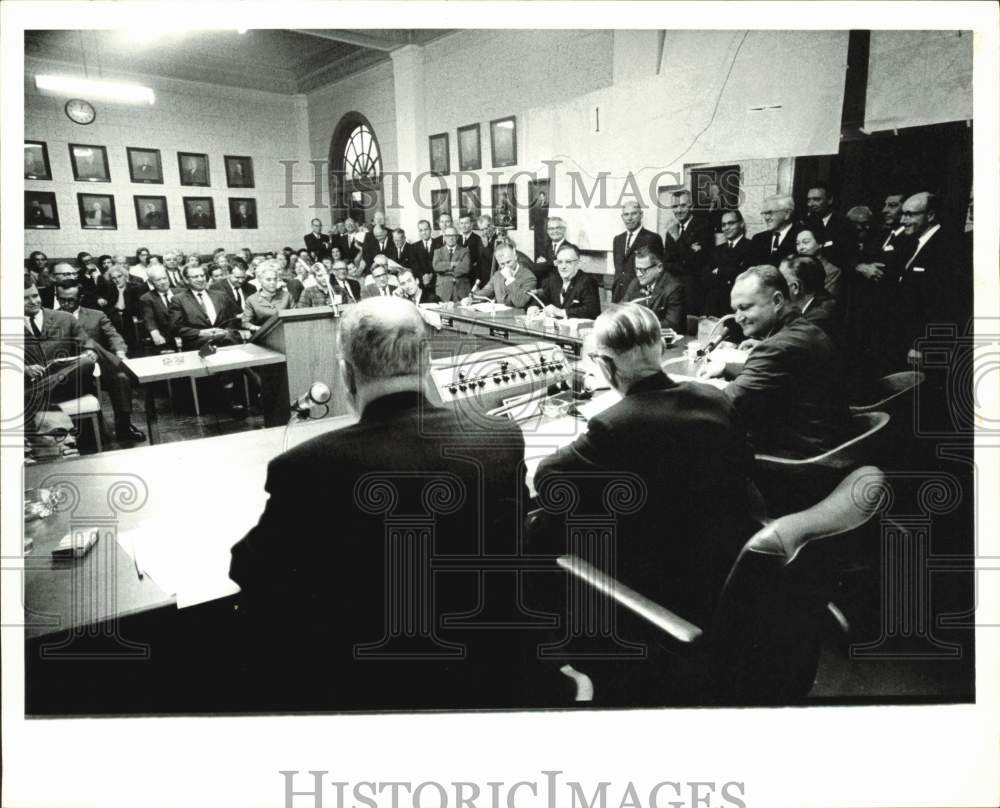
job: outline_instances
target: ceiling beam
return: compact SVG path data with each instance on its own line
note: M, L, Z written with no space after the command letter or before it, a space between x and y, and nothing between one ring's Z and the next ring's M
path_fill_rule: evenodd
M296 33L371 49L388 52L407 44L408 40L405 36L400 38L393 35L381 36L353 30L337 29L289 29Z

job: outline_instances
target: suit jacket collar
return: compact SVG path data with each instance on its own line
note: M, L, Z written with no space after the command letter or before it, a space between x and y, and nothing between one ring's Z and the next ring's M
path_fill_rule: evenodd
M626 394L628 396L648 392L676 387L678 384L662 371L650 375L633 384Z
M430 410L434 409L422 392L414 391L405 391L386 395L369 402L360 418L360 422L366 422L392 420L398 418L408 410Z

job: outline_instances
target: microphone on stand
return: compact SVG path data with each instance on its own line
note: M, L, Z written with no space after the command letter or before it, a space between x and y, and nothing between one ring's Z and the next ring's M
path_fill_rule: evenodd
M735 320L735 315L729 313L718 320L711 333L709 341L703 347L699 349L696 355L696 359L703 359L713 352L725 338L727 332L727 328L719 328L727 323Z
M534 300L538 304L540 308L544 310L546 304L545 304L537 297L537 293L541 291L540 289L536 289L527 291L526 294Z
M290 408L296 417L304 419L309 417L310 410L315 406L327 405L332 395L329 386L322 382L314 382L307 391L289 404Z

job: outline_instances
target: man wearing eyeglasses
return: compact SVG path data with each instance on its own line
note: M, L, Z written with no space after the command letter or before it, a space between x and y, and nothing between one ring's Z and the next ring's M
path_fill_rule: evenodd
M635 256L635 279L630 286L626 295L627 300L639 303L653 311L662 326L683 333L686 325L685 300L685 291L682 285L664 269L662 259L647 246L641 246Z
M370 284L365 285L362 295L363 298L374 297L390 297L394 293L389 284L389 276L388 261L384 255L377 255L374 259L371 276L374 282Z
M790 195L773 195L765 199L761 214L767 229L755 235L752 240L753 254L751 259L754 264L777 266L783 258L796 255L796 240L800 227L795 218L794 201Z
M537 295L538 299L544 304L543 312L546 316L558 319L574 318L595 319L600 313L600 301L596 282L592 276L580 271L580 258L576 247L565 242L556 256L555 263L557 272L548 274L543 281ZM527 313L531 316L539 311L538 306L531 306Z
M711 268L708 274L708 289L703 313L713 316L722 316L730 313L730 294L735 278L749 267L753 249L750 241L745 234L745 222L740 210L723 211L720 218L722 233L726 240L715 247L709 264Z
M753 533L749 517L748 484L752 456L732 405L719 389L694 382L676 382L664 373L660 322L648 308L631 303L613 305L595 320L590 357L612 388L622 396L622 400L589 419L585 435L540 462L534 482L542 502L549 482L579 487L578 502L600 502L611 485L624 486L636 495L629 497L627 513L614 514L619 542L610 545L600 561L619 581L699 624L708 615L742 543ZM567 547L538 548L532 551L566 553ZM580 664L581 671L589 673L588 665Z

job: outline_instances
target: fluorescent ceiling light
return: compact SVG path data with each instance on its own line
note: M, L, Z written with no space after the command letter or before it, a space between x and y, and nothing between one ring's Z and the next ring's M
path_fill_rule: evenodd
M35 76L36 89L62 94L76 96L86 99L97 99L130 103L147 103L151 105L155 102L155 94L151 88L135 84L98 80L67 76L42 74Z

